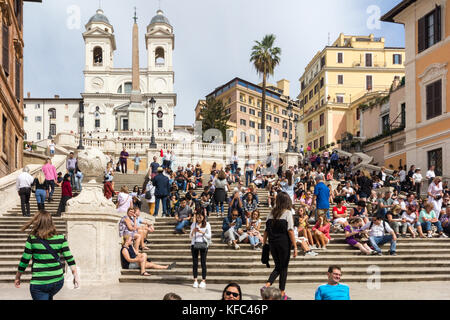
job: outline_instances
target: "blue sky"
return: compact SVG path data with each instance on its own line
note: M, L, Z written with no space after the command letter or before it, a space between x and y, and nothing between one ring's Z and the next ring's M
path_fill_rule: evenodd
M261 81L249 61L250 52L255 40L261 40L266 34L273 33L277 37L275 45L282 49L281 62L270 81L274 83L282 77L291 81L291 98L299 94L299 79L311 58L328 43L328 33L332 43L341 32L347 34L368 35L373 32L376 37L385 37L387 46L404 46L404 26L390 23L375 24L378 10L383 15L401 1L399 0L320 0L313 2L305 0L189 0L161 0L161 8L173 26L175 35L174 67L175 75L175 91L178 97L176 124L192 124L194 120L194 109L197 101L216 88L237 76L256 83ZM98 0L44 0L42 4L24 3L24 37L25 41L24 56L24 94L30 91L32 97L53 97L54 93L66 98L78 98L83 90L84 44L82 36L84 26L99 6ZM131 67L131 40L134 6L138 8L138 22L140 30L140 55L141 67L146 67L145 32L147 26L159 7L158 0L101 0L101 6L115 30L117 49L115 53L115 67ZM81 24L77 25L77 20L73 13L79 11Z

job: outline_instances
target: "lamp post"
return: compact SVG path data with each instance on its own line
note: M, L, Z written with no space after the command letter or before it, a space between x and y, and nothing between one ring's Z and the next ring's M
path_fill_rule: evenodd
M156 100L152 97L151 98L149 101L149 103L152 113L152 132L151 139L149 147L152 149L156 149L157 147L155 140L154 131L154 112Z
M77 148L77 150L84 150L84 147L82 143L82 139L84 124L84 106L83 101L80 101L79 104L79 144Z
M298 153L297 140L298 140L297 133L297 129L298 123L299 121L297 117L294 117L294 121L295 131L294 148L294 152Z
M293 106L291 101L289 97L288 98L288 104L287 108L289 120L289 125L288 123L289 128L289 132L288 147L287 146L286 152L294 152L293 147L292 149L291 138L291 121Z
M49 116L49 128L48 139L50 140L52 139L51 130L51 124L52 112L49 108L48 112Z

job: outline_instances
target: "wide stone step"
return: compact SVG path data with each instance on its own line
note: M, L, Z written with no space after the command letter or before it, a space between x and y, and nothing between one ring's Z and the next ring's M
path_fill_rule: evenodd
M178 284L182 283L187 284L192 284L192 275L181 276L179 275L160 275L152 271L156 271L157 270L151 270L149 271L152 276L140 276L137 270L135 275L122 275L119 279L120 282L127 283L169 283ZM437 275L408 275L405 269L403 276L397 275L380 275L380 282L407 282L430 281L450 281L450 275L441 274ZM288 273L288 283L326 283L326 275L310 276L299 276ZM270 273L269 271L266 276L253 276L233 277L233 281L243 284L251 284L253 283L264 284L267 280ZM369 275L353 275L345 276L341 279L343 283L367 282ZM227 276L208 276L207 283L224 284L229 283L231 277ZM2 282L2 278L0 278L0 282ZM278 280L274 283L276 284Z

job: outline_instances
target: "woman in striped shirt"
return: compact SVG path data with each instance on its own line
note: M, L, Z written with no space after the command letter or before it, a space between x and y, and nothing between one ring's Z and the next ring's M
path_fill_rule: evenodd
M64 284L64 276L63 265L58 258L61 252L71 269L74 278L73 282L76 289L79 283L75 262L64 235L58 235L52 219L51 214L46 211L41 211L33 215L35 216L20 229L24 231L31 227L31 232L26 242L24 252L19 264L18 271L15 278L15 284L16 288L20 288L20 278L27 267L31 258L33 258L32 271L32 278L30 282L30 290L33 300L53 300L53 296L60 291Z

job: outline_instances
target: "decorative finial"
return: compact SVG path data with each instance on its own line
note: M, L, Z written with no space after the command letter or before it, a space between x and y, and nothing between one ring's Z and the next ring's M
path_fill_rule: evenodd
M137 23L137 21L138 17L137 19L136 7L134 7L135 11L133 19L134 19L135 23Z
M159 4L159 10L161 10L161 0L158 0Z

